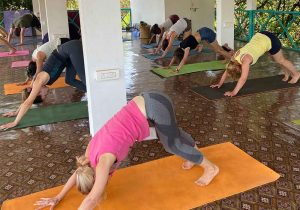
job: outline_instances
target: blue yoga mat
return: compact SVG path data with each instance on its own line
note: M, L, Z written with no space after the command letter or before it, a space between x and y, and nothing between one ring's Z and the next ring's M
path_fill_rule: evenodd
M163 54L161 53L159 54L143 54L144 57L148 59L153 60L159 59L159 57ZM169 51L164 58L172 58L173 56L173 52L171 51ZM189 56L194 55L200 54L198 53L200 52L193 50L191 50L189 54ZM208 49L204 49L199 53L208 53L212 51Z
M142 47L148 49L152 49L157 47L158 46L157 43L154 43L150 44L143 44ZM175 40L172 45L173 46L179 46L179 45L181 41L179 40Z

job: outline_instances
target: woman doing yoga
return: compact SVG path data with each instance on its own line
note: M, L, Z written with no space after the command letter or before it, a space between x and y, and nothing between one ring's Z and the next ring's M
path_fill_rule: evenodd
M9 112L2 115L6 117L11 117L16 116L14 121L0 126L0 130L5 130L17 126L18 124L29 109L41 91L46 85L50 85L54 83L59 77L64 69L66 68L65 82L70 85L86 93L85 73L83 57L82 44L80 40L72 40L62 45L58 46L58 49L53 51L49 57L44 64L42 71L38 73L33 83L32 89L27 99L20 105L19 109L15 112ZM35 71L29 73L32 77L35 73ZM80 81L76 79L76 74L78 74Z
M221 47L216 39L216 33L212 30L206 27L202 27L204 28L200 28L193 36L192 34L188 36L180 43L180 47L175 50L174 53L173 57L168 67L171 67L176 60L179 64L176 69L177 73L187 61L190 50L196 49L200 52L204 46L199 42L204 41L205 41L210 44L210 45L215 52L220 54L225 57L225 59L231 60L230 59L232 55L230 52L234 52L227 46L226 45L222 46Z
M155 24L151 27L150 32L152 34L153 34L149 41L149 44L153 43L153 41L157 34L158 36L159 34L159 38L158 42L159 44L165 31L167 31L179 20L179 16L175 14L174 15L170 15L168 19L164 20L166 21L161 24L162 25Z
M149 136L149 125L147 119L153 122L158 135L161 142L166 151L179 156L186 160L181 167L184 169L191 169L194 165L198 165L204 168L204 172L202 176L196 180L196 184L203 186L208 185L219 172L219 168L204 157L201 152L197 149L194 141L192 137L177 126L175 115L172 103L168 96L162 93L155 91L143 92L140 96L135 97L102 127L91 140L87 148L84 156L77 158L78 168L69 179L60 193L53 198L47 198L37 201L36 204L41 209L47 206L56 206L63 198L72 186L76 185L79 191L87 195L78 209L83 210L93 210L101 199L110 176L119 164L127 155L131 146L137 141L139 142Z
M161 57L160 58L166 57L165 56L172 47L174 41L182 32L183 34L183 38L187 37L190 33L191 35L191 20L190 20L186 18L180 18L175 24L170 27L169 31L165 32L163 36L162 41L157 48L154 53L157 54L161 51L159 50L162 49L164 51Z
M238 80L237 84L233 91L225 92L224 96L229 96L231 97L237 95L240 90L243 86L247 80L250 68L250 65L254 65L261 56L267 51L276 62L281 65L284 75L283 81L288 81L291 75L292 79L288 82L292 84L299 82L298 81L300 77L300 72L297 72L294 65L288 60L284 56L281 49L281 43L279 39L272 33L267 31L262 31L254 35L248 44L247 44L235 53L222 76L218 84L210 86L213 88L220 88L223 84L228 74L235 79L239 79Z
M27 76L26 81L20 83L17 85L25 85L40 72L42 71L42 69L43 65L46 60L57 47L57 45L58 41L49 41L40 46L35 49L32 54L32 60L29 64L27 68L29 72L35 72L35 74L33 77L31 74L27 74ZM31 87L32 85L34 80L32 80L32 82Z

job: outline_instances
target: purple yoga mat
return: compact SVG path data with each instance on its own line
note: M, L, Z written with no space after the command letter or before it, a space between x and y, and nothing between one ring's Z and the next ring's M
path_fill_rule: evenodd
M20 56L24 56L29 54L29 50L25 50L21 51L17 51L13 54L9 54L9 52L0 52L0 57L9 57Z

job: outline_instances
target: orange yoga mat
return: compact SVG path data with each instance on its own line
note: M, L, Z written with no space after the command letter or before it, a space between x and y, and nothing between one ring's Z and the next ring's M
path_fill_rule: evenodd
M97 210L163 210L187 210L257 187L274 181L278 179L279 175L238 148L230 143L225 143L202 148L201 150L207 158L219 166L220 172L208 186L202 187L198 186L193 182L202 174L202 170L199 166L189 170L181 170L182 161L179 157L173 156L122 169L116 171L109 183L107 189L107 197L102 203L98 204ZM54 196L60 191L62 186L50 189L18 198L3 202L2 210L18 210L21 206L23 210L29 210L34 209L33 203L40 198ZM77 209L83 199L82 195L74 189L68 194L55 209L58 210L73 210Z
M21 93L24 88L28 87L30 83L27 85L18 86L17 83L12 83L10 84L4 84L4 93L5 95L9 95L14 94ZM50 89L66 87L66 86L70 86L69 85L65 83L65 77L60 77L50 86L49 87Z

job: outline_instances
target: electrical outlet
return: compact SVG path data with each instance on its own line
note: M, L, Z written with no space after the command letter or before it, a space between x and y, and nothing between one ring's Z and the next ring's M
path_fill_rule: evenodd
M107 69L105 70L96 70L96 81L112 80L120 78L119 77L119 69Z

